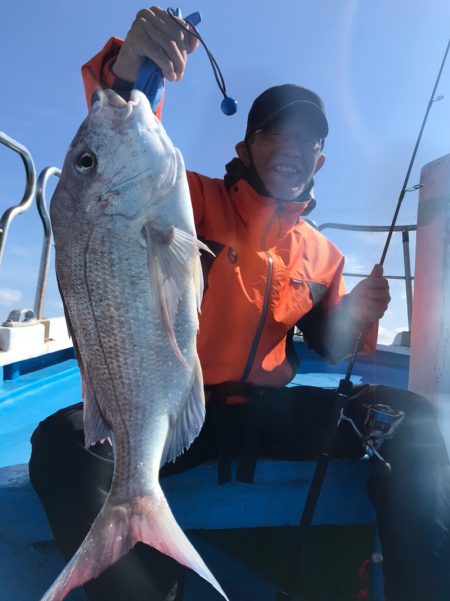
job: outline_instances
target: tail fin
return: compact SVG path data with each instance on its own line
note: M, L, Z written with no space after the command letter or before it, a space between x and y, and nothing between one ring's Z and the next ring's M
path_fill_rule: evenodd
M160 495L135 497L130 503L114 504L110 496L94 522L86 538L68 564L42 598L41 601L62 601L71 590L98 576L104 570L123 556L139 541L144 542L176 560L180 563L193 570L210 583L228 601L227 596L177 523L161 491Z

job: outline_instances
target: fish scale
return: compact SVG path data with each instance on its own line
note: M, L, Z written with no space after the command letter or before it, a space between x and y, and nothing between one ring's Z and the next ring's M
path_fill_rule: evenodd
M97 241L93 233L86 261L86 273L93 313L96 325L106 356L112 358L113 362L108 367L119 402L128 395L132 395L135 400L132 407L135 421L139 422L142 417L139 413L140 408L146 412L150 409L178 414L179 408L173 405L169 408L164 405L169 389L177 388L185 389L192 375L176 358L172 350L160 335L160 325L156 316L159 312L157 299L149 284L148 277L147 261L142 261L142 253L136 253L142 264L134 268L139 274L139 279L130 292L127 263L123 264L122 254L119 247L129 241L123 237L119 246L107 235L101 234ZM182 348L187 347L190 339L190 355L185 357L191 363L196 348L192 341L192 333L184 327L186 341L179 335L176 339ZM94 247L110 248L108 265L95 261L91 262L90 257L98 255ZM108 299L106 306L114 308L117 319L111 319L110 315L104 315L102 309L103 299ZM190 300L190 311L183 311L187 298L180 302L179 315L194 313L194 297ZM136 309L124 329L122 320L131 306ZM107 267L110 271L111 277L106 279L101 277ZM173 365L169 379L165 366ZM132 237L130 244L139 245ZM135 302L134 295L139 296L140 302ZM156 337L145 333L157 332ZM131 406L125 400L125 407ZM147 377L150 372L153 378Z
M60 232L61 246L61 253L56 253L56 268L58 275L58 280L60 288L64 286L65 290L63 297L65 304L68 308L73 322L77 324L77 329L75 342L85 348L91 349L91 355L90 360L94 361L98 372L103 372L103 381L106 382L102 394L111 395L110 384L107 380L106 366L103 361L103 357L99 340L98 331L92 327L94 319L92 308L88 292L84 284L85 256L82 250L88 242L89 232L82 232L87 228L82 226L76 231L80 231L82 235L78 236L76 242L81 252L76 252L77 247L71 240L70 230L66 227L62 227ZM54 232L58 231L58 227L52 218ZM71 282L70 286L64 284ZM77 227L76 222L72 226Z
M204 397L202 376L197 354L198 304L202 291L199 250L207 248L197 240L183 160L154 116L144 95L134 90L128 103L107 89L94 105L71 145L50 207L55 241L57 276L83 382L85 439L88 446L112 434L114 449L114 471L111 489L103 507L77 552L41 600L60 601L74 588L95 577L140 541L150 545L199 573L226 598L225 594L173 517L158 481L159 466L168 460L173 460L190 445L199 432L204 421Z

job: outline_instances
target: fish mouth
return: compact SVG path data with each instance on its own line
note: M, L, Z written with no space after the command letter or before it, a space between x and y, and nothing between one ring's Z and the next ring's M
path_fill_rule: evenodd
M110 108L124 110L124 119L127 119L132 113L141 103L143 96L142 92L135 90L131 90L130 99L127 101L112 89L106 89L104 90L97 90L93 99L93 106L98 103L99 108L112 107Z
M124 108L127 106L127 102L118 94L114 90L110 89L107 89L103 91L105 105L106 103L110 106L117 108Z
M130 99L128 102L136 106L138 106L144 96L143 92L139 91L140 90L133 89L130 94Z

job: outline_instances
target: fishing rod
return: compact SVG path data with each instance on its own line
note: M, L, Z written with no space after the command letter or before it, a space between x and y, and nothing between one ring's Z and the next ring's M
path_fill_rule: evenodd
M433 103L442 99L443 96L435 97L436 92L447 57L450 47L450 41L449 39L444 55L426 110L419 133L406 174L404 182L400 192L390 229L389 230L379 264L383 266L394 230L402 203L405 195L408 190L408 185L409 179L415 160L418 148L420 144L423 132ZM365 328L363 327L360 331L348 366L344 381L346 386L350 381L355 361L360 348Z
M308 533L310 529L316 506L333 450L338 429L341 421L349 421L362 443L365 453L370 457L374 457L379 461L378 465L382 467L385 475L390 473L390 466L379 453L378 449L386 438L390 438L404 417L404 412L396 412L386 405L375 405L367 406L368 412L364 425L365 432L361 433L352 419L343 414L353 386L351 379L354 364L364 336L367 332L368 324L364 324L360 329L344 379L341 379L335 394L335 400L331 410L330 418L326 425L325 442L312 479L310 485L298 530L296 545L296 554L291 560L285 580L276 597L276 601L291 601L296 574L298 573ZM435 101L441 100L443 96L435 97L436 92L450 48L450 39L449 39L425 114L398 199L392 222L380 260L380 265L383 266L404 196L408 190L407 186L426 123L432 106Z

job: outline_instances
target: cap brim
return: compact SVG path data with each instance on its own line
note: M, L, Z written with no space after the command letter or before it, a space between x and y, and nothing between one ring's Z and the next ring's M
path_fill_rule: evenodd
M308 123L316 131L320 138L325 138L328 134L328 123L324 114L316 104L306 100L299 100L288 104L278 109L256 125L253 131L264 127L273 121L287 115L296 114L306 117Z

